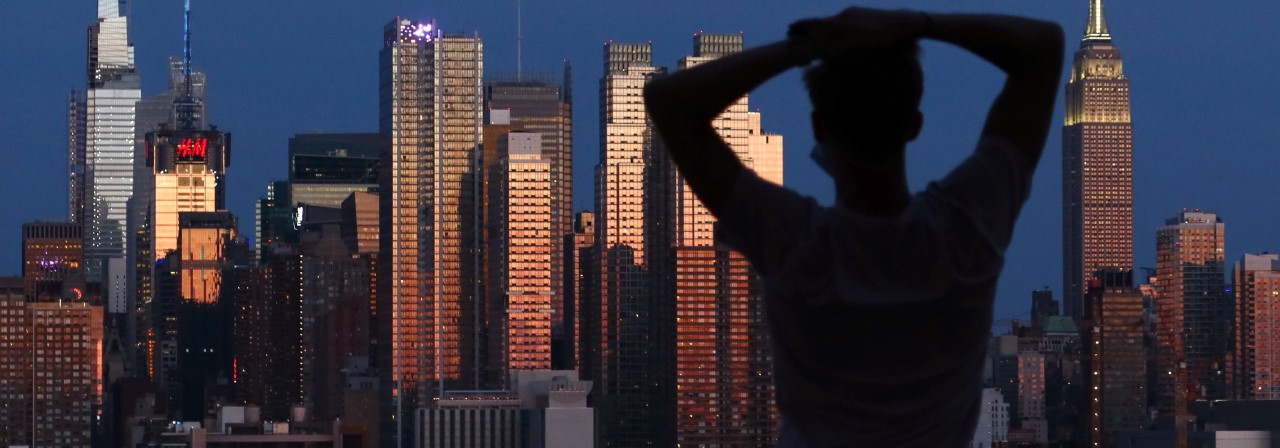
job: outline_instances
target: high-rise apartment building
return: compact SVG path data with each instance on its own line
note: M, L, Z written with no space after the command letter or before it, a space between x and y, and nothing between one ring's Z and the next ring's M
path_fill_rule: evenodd
M1133 151L1128 79L1124 74L1120 50L1113 45L1104 16L1102 0L1091 0L1088 25L1079 49L1075 54L1070 79L1066 86L1065 117L1063 132L1063 194L1064 314L1081 318L1089 279L1097 269L1133 269Z
M430 23L397 18L384 27L384 46L380 54L380 131L390 141L380 166L380 201L379 311L389 319L379 338L383 360L379 361L384 387L384 446L398 446L411 441L409 414L444 389L473 388L480 379L478 332L480 285L476 279L480 270L477 249L480 241L477 164L483 119L483 44L479 38L444 35Z
M51 299L56 300L63 297L62 282L70 273L81 271L83 260L83 225L75 222L59 222L38 221L22 224L22 276L25 287L25 295L29 300L40 301Z
M0 361L0 428L0 443L9 446L35 446L90 447L95 415L102 405L103 308L83 301L28 302L24 296L22 279L0 277Z
M488 304L489 384L491 388L501 387L509 382L511 372L521 370L547 370L551 368L552 302L560 299L553 289L552 254L554 250L554 206L553 195L554 163L542 150L542 134L525 132L510 132L498 145L498 159L489 172L489 206L487 223L490 228L488 250L489 271Z
M1147 422L1147 367L1144 333L1145 317L1142 294L1133 286L1132 271L1102 270L1096 273L1089 286L1088 320L1090 324L1088 349L1089 355L1085 361L1089 372L1086 390L1087 396L1091 446L1113 446L1116 431L1143 429Z
M297 134L290 138L288 147L289 165L290 198L294 207L304 203L329 207L338 207L353 192L377 191L379 158L387 139L379 133L350 133L345 134Z
M693 193L663 151L654 151L650 167L651 209L657 212L650 220L661 224L651 227L652 259L650 270L659 286L653 291L655 304L673 304L657 307L658 333L674 361L673 376L661 379L664 393L671 396L664 405L674 426L673 438L677 445L762 446L773 444L775 427L771 358L762 298L763 289L744 256L716 243L716 220ZM715 119L711 125L743 162L768 181L782 184L782 137L761 132L759 113L748 113L748 99L744 96ZM694 54L679 61L682 70L743 50L742 34L697 34L694 38Z
M90 281L102 281L107 275L108 259L125 259L128 245L126 237L127 205L133 191L136 103L141 97L139 76L135 69L132 45L128 41L128 18L121 13L124 2L118 0L98 0L98 22L89 28L88 89L85 102L85 184L84 205L86 273ZM121 269L124 263L116 263Z
M646 166L655 143L643 104L642 89L652 76L665 70L653 65L651 44L607 42L604 46L604 75L600 83L600 159L595 171L596 253L591 257L600 264L594 270L599 277L588 314L599 317L588 324L596 345L584 350L588 355L583 369L593 373L588 379L594 381L593 398L601 413L600 437L606 447L645 446L653 439L658 409L657 370L651 362L657 357L652 351L658 341L652 333L649 266Z
M1234 266L1235 311L1234 322L1234 356L1228 370L1232 399L1280 400L1280 254L1245 254Z
M557 81L551 76L522 73L499 75L487 78L485 89L486 110L506 111L511 129L541 134L541 155L552 163L552 201L553 227L551 232L555 237L551 266L552 272L552 290L554 294L552 321L553 337L558 345L563 343L569 325L564 319L563 298L567 296L564 274L566 267L564 256L564 236L572 233L573 176L572 171L573 140L571 67L566 60L562 79Z
M1158 404L1163 412L1172 412L1176 397L1173 380L1178 370L1171 363L1185 361L1189 384L1180 385L1191 391L1187 399L1219 399L1225 397L1224 365L1230 331L1230 312L1232 299L1225 294L1224 249L1224 224L1216 213L1196 210L1180 212L1157 230L1157 337L1164 375L1159 377L1157 387Z

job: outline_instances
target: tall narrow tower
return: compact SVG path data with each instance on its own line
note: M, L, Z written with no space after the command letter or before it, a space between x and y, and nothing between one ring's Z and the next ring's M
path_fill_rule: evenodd
M1132 129L1130 117L1129 82L1123 72L1123 63L1119 50L1113 45L1104 16L1102 0L1091 0L1088 24L1079 50L1075 53L1070 80L1066 87L1066 105L1063 135L1063 197L1064 310L1067 315L1082 318L1088 277L1099 269L1133 269L1133 214Z
M608 42L604 47L604 74L600 84L600 160L595 173L595 197L598 216L595 238L598 282L586 308L591 308L592 321L586 324L593 339L592 347L585 349L584 371L590 371L597 386L592 391L603 415L602 438L606 447L640 446L650 439L656 410L655 369L651 368L651 346L656 342L651 333L650 283L647 271L651 261L646 247L649 243L647 209L652 199L646 193L647 158L653 148L652 132L647 120L641 92L644 86L659 69L652 64L652 44Z
M380 367L384 380L382 446L403 446L411 442L413 436L405 419L446 389L476 389L478 375L477 298L479 294L477 249L480 212L477 201L478 149L481 144L483 48L480 38L444 35L430 23L397 18L384 27L384 46L380 55L380 132L391 140L380 167L380 241L378 305L388 320L379 325Z
M89 28L88 78L89 86L86 97L85 164L86 189L84 208L86 273L89 280L98 281L124 274L108 275L108 260L119 259L118 266L123 267L127 244L125 234L127 203L133 192L136 103L141 97L139 77L134 64L134 50L128 39L128 19L123 13L126 3L119 0L98 0L98 22Z

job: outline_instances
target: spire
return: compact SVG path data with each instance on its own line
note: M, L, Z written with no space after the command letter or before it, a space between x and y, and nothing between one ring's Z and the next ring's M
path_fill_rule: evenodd
M1090 10L1087 27L1084 37L1084 41L1110 41L1111 37L1108 30L1104 14L1103 5L1103 0L1090 0Z

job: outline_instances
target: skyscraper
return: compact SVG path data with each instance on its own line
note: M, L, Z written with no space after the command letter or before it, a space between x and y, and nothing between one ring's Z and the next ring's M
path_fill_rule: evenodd
M601 439L610 447L647 445L651 439L658 394L650 350L657 341L651 333L648 264L646 173L647 158L653 149L653 137L643 104L642 89L651 76L663 70L653 66L651 44L619 43L609 42L604 45L604 75L600 83L600 160L595 171L596 230L597 290L589 304L598 320L591 322L592 337L598 345L583 351L589 354L584 371L592 371L593 395L602 415Z
M1178 368L1169 364L1185 361L1189 384L1179 385L1190 390L1188 399L1219 399L1225 396L1223 372L1229 334L1231 301L1225 294L1224 249L1224 224L1215 212L1196 211L1181 211L1157 230L1157 338L1164 364L1160 369L1166 374L1159 377L1157 393L1158 403L1162 411L1172 411L1176 397L1173 380Z
M134 167L135 123L136 102L141 98L140 81L134 65L133 49L128 40L128 18L121 14L125 2L118 0L98 0L98 22L89 28L89 51L88 64L89 86L86 97L85 163L86 167L85 222L85 249L87 278L92 281L101 281L107 274L108 259L124 259L127 247L125 232L128 201L132 194Z
M551 290L554 292L552 322L553 337L558 341L563 341L567 325L564 320L563 298L567 296L564 281L564 236L572 233L572 165L573 141L571 67L566 60L562 79L558 82L550 75L510 74L489 77L485 87L486 110L505 110L509 115L509 123L513 129L541 134L541 155L552 163L552 209L554 225L551 232L555 237L551 267L553 277Z
M560 298L552 288L553 229L557 227L553 214L553 161L542 152L542 134L525 132L511 132L499 143L498 158L490 170L488 223L490 242L487 246L490 269L488 293L489 319L489 373L487 381L491 388L500 388L509 383L511 372L519 370L547 370L551 368L552 302Z
M662 208L649 221L661 223L652 227L651 272L655 280L654 303L674 305L657 307L657 331L674 360L671 377L661 378L663 392L671 397L664 403L674 424L673 440L677 445L766 446L774 442L772 366L762 299L763 289L744 256L716 243L716 220L683 180L664 151L653 152L650 181L663 184L653 208ZM782 183L782 136L762 133L759 113L748 113L748 98L744 96L713 120L713 127L748 168L765 168L757 173L770 182ZM697 34L694 38L694 54L679 61L682 70L743 50L742 34Z
M1228 372L1232 389L1231 398L1237 399L1280 400L1280 254L1259 254L1246 254L1235 264L1234 275L1235 308L1234 325L1235 338L1234 355Z
M85 448L90 446L94 414L102 404L103 309L84 301L29 302L25 300L22 281L17 278L0 278L0 312L5 324L0 326L0 390L0 443L11 446L55 446Z
M1113 446L1116 431L1143 429L1147 421L1146 351L1143 342L1144 319L1143 296L1133 285L1132 271L1100 270L1091 281L1088 289L1089 301L1090 343L1086 344L1090 351L1086 360L1090 382L1085 389L1088 397L1092 446Z
M378 338L384 360L379 362L384 384L384 446L399 446L411 440L406 416L442 390L463 387L474 390L479 378L478 310L479 232L477 150L481 143L483 46L479 38L446 36L429 23L397 18L384 27L384 46L380 54L380 132L391 140L380 167L380 207L381 219L378 285L380 315L390 318Z
M1063 132L1063 193L1064 315L1082 317L1087 282L1094 271L1108 268L1133 269L1133 200L1132 127L1130 118L1129 83L1123 72L1123 62L1118 48L1113 45L1104 16L1102 0L1091 0L1088 25L1079 49L1075 54L1070 80L1066 86L1065 121Z

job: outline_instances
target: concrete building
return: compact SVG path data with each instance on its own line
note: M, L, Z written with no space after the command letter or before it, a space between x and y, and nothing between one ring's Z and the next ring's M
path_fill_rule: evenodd
M595 446L594 429L594 411L585 404L593 382L579 380L575 371L511 371L509 386L502 390L480 391L451 391L433 403L431 408L419 409L415 420L416 429L414 447L425 448L464 448L473 447L514 448L587 448Z
M89 303L64 301L28 302L25 298L23 282L20 278L0 278L0 376L0 444L7 446L45 446L90 447L95 413L102 407L103 387L103 308Z
M489 263L488 307L489 385L501 385L509 383L509 372L519 370L547 370L551 368L551 342L553 303L559 299L552 285L555 217L553 213L553 162L542 153L542 136L536 133L510 132L498 142L498 158L489 171L488 216L489 239L487 256Z
M984 388L978 416L978 423L972 440L969 445L970 448L990 448L1007 441L1009 426L1009 419L1008 404L1004 402L1003 396L997 389Z
M1133 269L1133 148L1129 98L1129 80L1125 75L1119 49L1113 44L1104 14L1102 0L1091 0L1088 23L1080 48L1075 54L1066 93L1063 134L1063 198L1064 314L1074 317L1083 317L1087 285L1095 270L1108 268Z
M483 120L483 42L478 38L446 35L429 23L397 18L384 26L384 46L380 54L380 133L391 142L380 166L380 198L379 315L388 317L377 340L386 348L377 364L387 387L382 415L387 426L380 430L386 446L401 446L409 440L414 411L444 390L475 389L480 381L480 286L478 282L480 230L479 226L477 160Z
M1259 255L1245 254L1234 266L1235 315L1234 320L1234 353L1228 371L1233 397L1239 399L1280 400L1280 299L1280 255L1263 253Z
M1166 220L1166 224L1156 230L1158 341L1164 375L1157 377L1157 401L1162 413L1173 412L1175 397L1173 379L1177 369L1171 363L1180 358L1185 360L1190 390L1188 400L1225 398L1226 390L1224 373L1231 324L1230 313L1233 299L1225 294L1224 248L1225 228L1217 213L1195 210L1185 210Z

